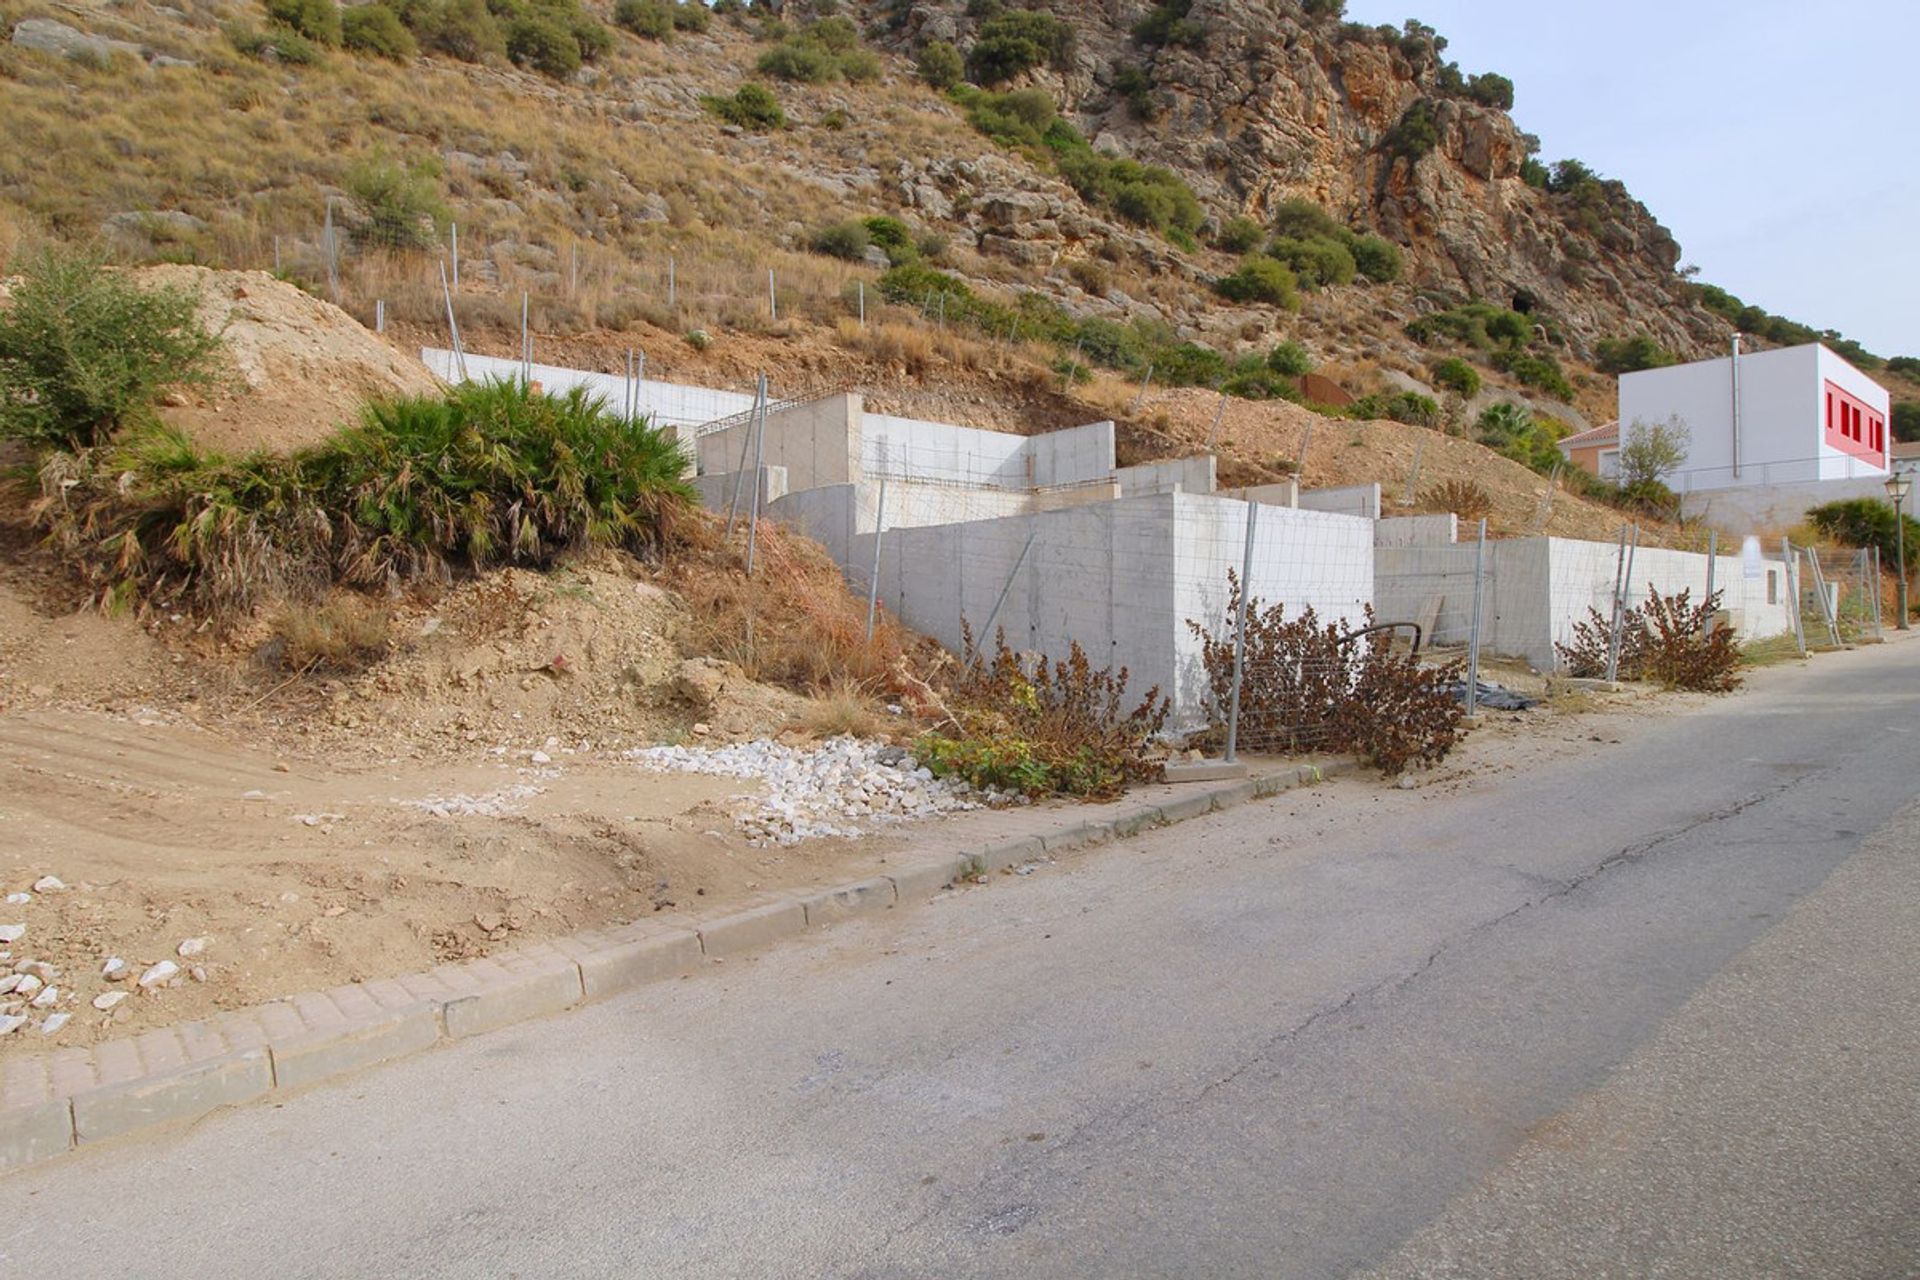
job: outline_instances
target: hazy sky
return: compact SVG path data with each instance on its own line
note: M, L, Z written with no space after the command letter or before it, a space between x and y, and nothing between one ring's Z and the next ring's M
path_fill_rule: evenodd
M1920 70L1912 56L1914 0L1660 0L1613 0L1605 4L1539 0L1348 0L1348 19L1376 24L1418 17L1452 42L1444 54L1466 72L1497 71L1516 83L1515 120L1543 141L1542 160L1578 157L1606 176L1619 178L1674 234L1701 277L1777 314L1820 328L1836 328L1881 355L1920 354Z

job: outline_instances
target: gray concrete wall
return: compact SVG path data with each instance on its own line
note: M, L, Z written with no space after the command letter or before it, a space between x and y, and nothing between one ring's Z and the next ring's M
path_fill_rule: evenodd
M764 441L758 450L765 464L785 467L791 491L856 482L861 478L859 447L862 408L859 394L843 394L771 410L765 420ZM756 455L751 420L741 420L726 428L702 435L698 442L699 471L704 474L739 470L743 455L750 468Z
M1122 496L1131 497L1177 492L1211 495L1216 489L1217 460L1214 455L1206 454L1149 463L1119 469L1113 473L1119 483Z
M735 473L694 476L691 480L704 506L717 511L726 511L735 501ZM763 512L789 491L784 467L763 467L759 473L760 485L759 501ZM740 511L747 511L754 499L751 483L737 494L737 506Z
M1458 541L1458 517L1451 513L1383 518L1374 523L1374 539L1376 547L1448 544Z
M1754 485L1698 491L1682 495L1682 512L1689 518L1697 518L1726 535L1741 537L1754 533L1774 540L1802 520L1809 509L1829 502L1860 498L1886 501L1885 474L1878 473L1849 479ZM1745 469L1756 475L1764 473L1765 467Z
M1025 449L1030 462L1029 471L1030 483L1040 487L1073 485L1108 479L1116 468L1115 425L1109 420L1025 437Z
M1296 507L1301 505L1299 501L1300 490L1297 478L1290 478L1284 481L1217 492L1222 496L1269 506Z
M1551 601L1554 642L1568 643L1575 623L1587 619L1590 607L1610 616L1613 588L1620 569L1617 545L1554 537L1551 541L1552 575ZM1792 629L1792 591L1784 566L1777 560L1761 560L1758 576L1747 577L1742 557L1735 555L1716 556L1713 577L1731 626L1743 642L1783 634ZM1696 604L1706 597L1708 556L1695 553L1642 546L1632 553L1632 578L1626 593L1630 605L1643 606L1650 587L1667 596L1686 589Z
M1300 492L1298 505L1304 509L1379 519L1381 514L1381 490L1378 483L1306 490Z

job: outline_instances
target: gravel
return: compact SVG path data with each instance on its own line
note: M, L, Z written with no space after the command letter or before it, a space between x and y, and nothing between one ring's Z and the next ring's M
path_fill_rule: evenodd
M627 751L625 757L655 771L686 772L764 782L766 795L741 794L733 816L736 826L756 844L792 845L811 838L860 836L875 826L1016 802L1016 797L993 790L980 791L959 780L938 779L900 748L841 736L812 749L791 747L765 739L717 747L658 746Z

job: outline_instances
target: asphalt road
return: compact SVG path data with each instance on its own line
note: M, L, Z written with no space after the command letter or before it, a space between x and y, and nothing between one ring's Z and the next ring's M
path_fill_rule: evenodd
M292 1098L211 1117L184 1134L87 1152L0 1181L0 1274L29 1276L856 1276L1901 1276L1920 1271L1920 643L1835 654L1690 715L1641 723L1579 757L1458 787L1399 791L1351 781L1179 826L561 1017L466 1043Z

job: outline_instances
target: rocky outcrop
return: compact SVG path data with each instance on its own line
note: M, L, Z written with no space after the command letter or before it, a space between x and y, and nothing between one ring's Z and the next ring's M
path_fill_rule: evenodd
M1194 43L1146 48L1130 32L1152 6L1139 0L1100 3L1054 7L1077 28L1071 66L1034 72L1031 80L1055 93L1099 148L1179 170L1219 217L1243 214L1261 219L1288 198L1309 197L1355 228L1377 231L1404 247L1408 282L1433 304L1477 298L1536 312L1583 358L1601 338L1643 331L1676 350L1706 354L1722 342L1726 326L1694 303L1676 271L1681 251L1673 236L1616 182L1575 195L1555 195L1527 184L1520 168L1537 144L1506 113L1445 89L1438 56L1421 46L1333 20L1309 20L1293 0L1194 0L1187 18L1205 34ZM916 6L900 37L904 45L928 38L969 40L974 26L957 0ZM1144 122L1108 87L1115 65L1137 63L1150 73L1156 117ZM1394 130L1417 103L1432 122L1431 149L1416 156L1395 144ZM909 201L936 215L942 205L912 188Z

